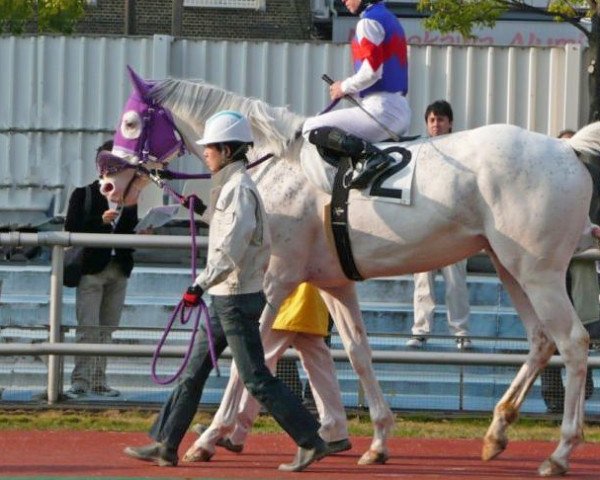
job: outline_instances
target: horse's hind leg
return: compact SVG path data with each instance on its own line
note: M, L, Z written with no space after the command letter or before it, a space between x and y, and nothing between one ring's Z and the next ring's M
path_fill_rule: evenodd
M538 468L541 476L555 476L565 474L568 470L570 453L583 437L583 418L584 386L587 367L587 355L589 336L579 320L566 292L565 279L566 264L569 257L561 254L560 250L555 249L552 255L521 256L518 266L513 265L514 270L519 272L519 282L497 263L498 272L505 283L524 322L531 345L529 358L494 411L494 420L486 437L495 440L503 429L497 420L501 415L503 409L508 408L509 414L507 418L514 417L517 410L511 411L513 398L515 406L519 406L540 369L545 366L554 349L553 342L557 347L564 361L567 374L564 412L559 445L549 458ZM559 261L565 261L564 269L560 268ZM487 458L493 458L493 450Z
M589 335L581 323L567 295L564 283L564 278L557 278L550 273L537 272L536 276L531 277L529 281L524 282L524 286L530 299L544 326L546 332L553 338L565 364L566 376L565 399L560 441L557 447L550 457L538 468L541 476L553 476L562 475L568 471L570 455L573 449L583 439L583 423L584 389L587 366L587 359L589 343Z
M516 420L520 408L528 392L535 380L540 370L547 362L555 350L554 343L547 337L539 320L527 296L515 279L498 260L494 254L489 252L498 274L509 294L515 308L518 312L524 324L530 344L530 350L526 361L519 371L506 392L495 407L492 421L484 438L484 443L482 451L482 459L486 461L492 459L498 455L506 448L508 441L506 433L507 427Z
M386 440L394 424L394 416L385 400L383 393L374 373L371 358L371 352L363 322L355 290L352 283L346 286L333 288L322 289L323 297L329 309L348 355L351 364L359 378L365 393L370 415L374 428L374 436L369 450L363 454L358 464L382 464L386 462L389 456Z

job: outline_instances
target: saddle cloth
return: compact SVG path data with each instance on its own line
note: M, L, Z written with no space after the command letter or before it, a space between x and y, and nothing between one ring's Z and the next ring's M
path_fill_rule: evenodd
M350 194L350 201L373 200L375 196L378 200L405 205L411 205L411 188L415 170L417 153L414 146L406 148L412 152L412 159L402 168L398 170L398 164L404 160L400 152L390 152L391 156L396 159L397 163L392 165L378 176L368 187L362 190L351 189ZM300 154L301 165L305 174L311 183L319 189L328 194L332 193L334 179L336 168L323 160L314 145L305 141ZM397 143L379 143L375 145L382 150L401 145Z

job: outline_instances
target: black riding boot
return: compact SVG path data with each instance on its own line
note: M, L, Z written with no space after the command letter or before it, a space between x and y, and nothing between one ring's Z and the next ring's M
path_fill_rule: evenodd
M370 143L362 139L335 127L323 127L313 130L309 134L309 141L315 145L347 155L352 158L354 169L351 182L351 188L361 189L366 187L375 176L389 166L393 159Z

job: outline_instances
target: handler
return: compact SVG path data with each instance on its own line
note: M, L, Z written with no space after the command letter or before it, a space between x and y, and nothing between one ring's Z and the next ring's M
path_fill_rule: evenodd
M246 153L253 140L248 120L236 111L221 111L207 121L204 138L196 143L204 146L204 160L212 174L211 207L207 265L184 295L184 302L189 306L197 305L204 291L209 290L215 315L219 319L241 379L248 390L272 415L279 424L293 439L299 447L294 462L279 466L283 471L300 471L328 454L327 444L318 434L319 424L301 402L281 380L273 376L265 364L264 353L259 332L259 319L266 302L262 286L270 255L270 239L266 214L256 186L246 172ZM187 460L194 460L188 451Z

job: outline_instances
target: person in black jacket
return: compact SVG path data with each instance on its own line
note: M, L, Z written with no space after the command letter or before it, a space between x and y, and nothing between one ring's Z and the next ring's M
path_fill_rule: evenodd
M82 277L76 291L76 314L77 322L76 341L84 343L104 343L110 341L112 333L118 326L125 299L127 282L133 267L133 249L87 248L83 252ZM86 186L78 188L73 191L70 198L65 223L65 230L71 232L132 234L138 221L137 205L110 205L107 199L101 194L99 181L97 180ZM78 397L89 393L113 397L120 395L119 391L109 387L106 382L106 357L75 356L75 366L71 376L71 388L65 393L71 397ZM97 154L104 150L112 151L112 141L108 141L98 148ZM86 191L92 196L88 214L85 210L85 201Z

